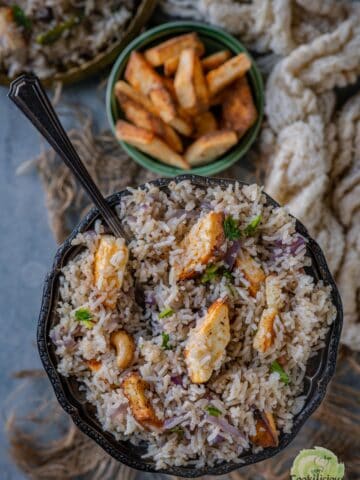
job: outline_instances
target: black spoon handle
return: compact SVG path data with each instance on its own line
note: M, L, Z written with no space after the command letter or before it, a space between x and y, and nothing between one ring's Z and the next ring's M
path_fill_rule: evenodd
M43 136L58 154L73 173L89 196L102 215L111 230L115 236L122 237L128 240L127 235L123 228L119 219L112 209L108 204L91 177L76 151L64 129L47 95L38 78L32 74L24 74L13 81L10 86L8 96L27 117Z

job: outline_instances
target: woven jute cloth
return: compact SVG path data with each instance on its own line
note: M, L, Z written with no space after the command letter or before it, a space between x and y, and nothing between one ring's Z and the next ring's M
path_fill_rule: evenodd
M275 459L230 475L232 480L251 479L289 479L289 465L300 448L320 445L330 448L346 462L348 478L360 478L359 449L360 436L359 413L360 406L359 379L359 366L357 354L360 350L360 105L360 4L349 1L325 0L262 0L244 1L222 0L164 0L159 7L169 16L201 20L221 27L238 37L256 57L265 79L265 119L258 141L245 160L220 176L256 180L264 184L266 192L289 208L290 212L303 221L322 247L340 289L344 306L343 344L338 371L325 401L293 444ZM59 439L53 450L34 438L27 444L18 426L19 416L10 418L9 429L14 457L23 470L33 479L68 479L87 473L91 479L133 479L136 473L113 461L70 424L65 437ZM127 157L110 134L94 132L90 112L77 107L78 123L69 133L81 157L105 195L156 178L153 174L144 170ZM62 241L89 207L89 203L72 177L53 152L44 150L35 162L44 186L50 225L58 242ZM72 113L71 107L64 108L60 100L59 113Z

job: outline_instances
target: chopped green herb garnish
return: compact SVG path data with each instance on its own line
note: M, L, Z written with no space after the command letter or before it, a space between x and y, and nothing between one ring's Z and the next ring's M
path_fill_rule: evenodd
M174 314L175 313L173 309L169 307L166 308L160 312L158 316L159 318L160 319L168 317Z
M170 335L168 333L162 332L162 348L165 350L170 350L174 347L170 345L169 346Z
M227 279L230 281L234 280L233 279L233 277L230 271L225 269L222 271L222 275Z
M262 219L262 215L260 213L259 215L253 218L252 220L243 231L243 234L246 236L253 236L255 233Z
M228 215L224 220L223 224L224 232L225 236L230 240L236 240L240 238L241 234L240 230L239 229L238 222L230 215Z
M210 264L205 270L201 278L201 283L206 283L211 281L215 279L218 273L220 266L215 264Z
M277 362L279 361L273 361L271 365L271 371L272 373L275 372L279 374L280 376L280 380L286 385L288 385L290 380L288 375L284 370L282 366Z
M182 436L184 435L184 430L183 428L179 426L176 426L172 428L167 431L171 433L176 433L177 435Z
M94 325L93 316L89 309L85 308L79 308L79 309L75 311L75 319L81 323L87 328L89 329L93 328Z
M38 35L36 39L36 42L42 45L50 45L56 42L62 35L65 31L69 30L79 23L80 23L81 19L79 16L73 16L68 19L54 26L54 27L43 33Z
M32 23L30 19L25 13L23 9L17 5L14 5L11 7L13 18L17 25L21 27L24 27L25 30L30 30L32 25Z
M234 286L229 282L226 286L231 296L235 298L237 297L237 291L236 291Z
M223 414L222 413L218 408L211 406L207 406L205 409L209 414L209 415L217 417Z

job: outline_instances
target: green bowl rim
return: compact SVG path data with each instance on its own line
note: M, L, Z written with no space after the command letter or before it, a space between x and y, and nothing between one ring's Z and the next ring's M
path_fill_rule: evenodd
M221 29L204 23L192 21L174 21L165 23L144 32L126 46L118 57L113 66L108 79L106 93L106 111L109 124L112 132L116 139L115 123L113 108L115 100L113 93L114 86L119 77L118 72L132 51L141 48L146 40L155 41L154 35L161 37L163 33L171 34L182 33L186 30L191 29L221 43L235 53L244 52L248 55L252 62L252 66L249 72L252 85L256 94L258 117L256 122L235 147L229 153L210 163L202 166L193 168L187 171L179 168L164 164L123 141L117 140L127 154L135 161L146 169L161 175L172 176L187 173L202 175L212 175L228 168L245 155L257 137L262 122L264 111L264 88L261 74L254 60L242 43L233 36ZM219 34L222 38L218 39Z

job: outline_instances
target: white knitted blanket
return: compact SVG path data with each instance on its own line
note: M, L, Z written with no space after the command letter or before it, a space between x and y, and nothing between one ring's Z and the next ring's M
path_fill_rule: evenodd
M263 55L258 62L270 73L266 82L265 110L266 118L260 137L259 160L266 171L265 190L282 204L286 204L292 213L304 223L323 248L342 295L345 321L342 338L343 343L356 350L360 349L360 93L356 94L339 109L337 105L338 89L355 83L360 75L360 4L342 0L254 0L250 1L218 0L162 0L162 9L171 16L201 20L217 25L237 36L250 50Z

